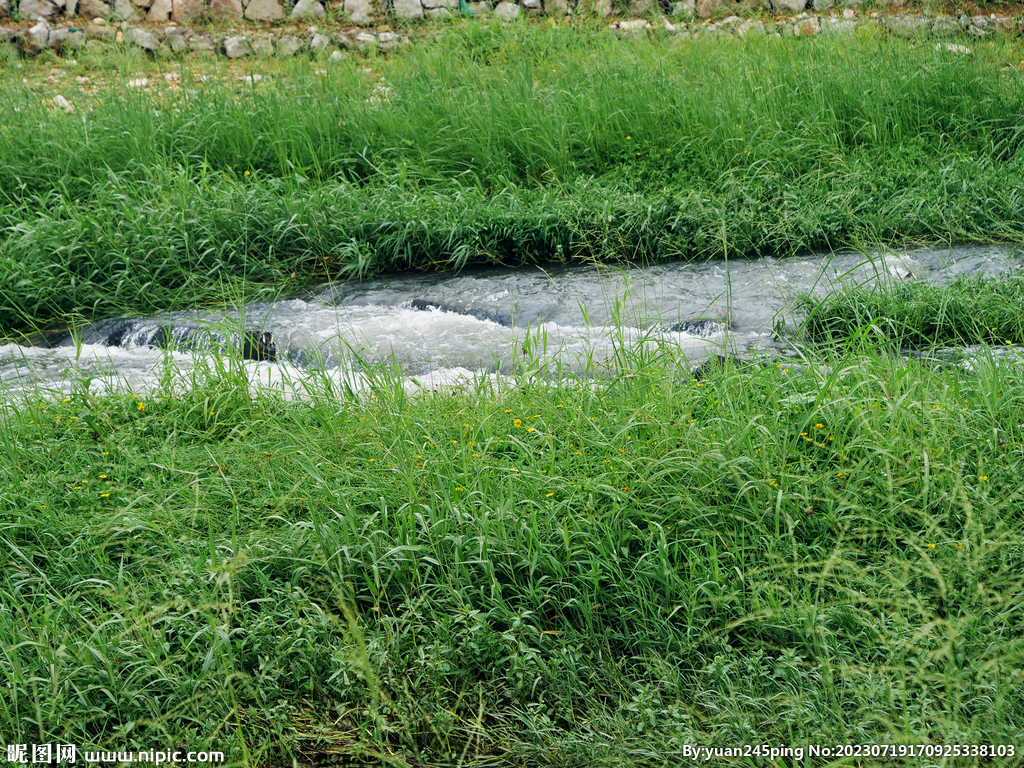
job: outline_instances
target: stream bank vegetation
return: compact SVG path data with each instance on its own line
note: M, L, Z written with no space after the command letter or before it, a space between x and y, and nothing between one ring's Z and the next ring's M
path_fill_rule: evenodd
M981 354L971 372L923 364L833 333L831 350L790 364L705 366L698 380L672 345L616 349L613 376L600 380L551 379L525 361L514 377L413 397L391 369L365 367L370 387L346 394L313 377L298 400L252 391L241 361L217 358L148 393L93 394L84 383L59 396L40 388L7 402L0 417L0 525L7 559L0 575L0 644L7 695L0 702L0 726L9 741L146 748L156 742L224 752L235 766L349 760L397 765L680 766L692 745L921 744L1014 744L1024 726L1023 509L1024 381L1019 367Z
M363 278L391 271L451 269L473 264L717 258L774 255L884 243L1020 242L1024 167L1020 115L1024 106L1019 45L1005 37L972 41L969 53L929 41L889 37L876 28L806 39L677 39L654 35L625 40L608 32L547 25L457 22L397 53L352 55L342 61L173 62L79 52L77 66L62 62L43 84L32 70L42 62L0 63L10 75L0 105L0 331L9 336L82 318L169 310L280 295L328 278ZM59 91L78 104L73 115L54 108L51 99ZM81 70L94 80L76 94L70 83Z
M828 343L794 364L706 367L698 378L672 345L619 347L604 380L553 380L524 364L515 377L413 398L390 369L367 366L372 386L358 393L312 378L299 400L253 392L243 362L218 356L150 392L94 393L86 381L5 397L0 408L0 673L0 729L9 743L74 743L83 748L150 749L156 744L225 752L233 766L345 760L403 765L680 766L692 745L1018 744L1024 726L1023 523L1024 387L1019 367L982 354L970 372L903 359L872 326L947 344L912 312L924 299L892 287L888 294L843 294L804 305L807 335ZM181 90L101 92L91 113L55 114L17 85L0 105L0 328L8 335L81 317L165 310L276 295L314 280L475 263L680 258L773 254L870 242L1020 240L1020 53L1008 41L978 41L969 56L864 32L845 39L677 41L589 36L536 26L455 26L437 41L385 59L283 65L257 84L204 80L181 71ZM955 319L955 341L980 343L1008 333L1010 292L981 301L995 281L926 299Z

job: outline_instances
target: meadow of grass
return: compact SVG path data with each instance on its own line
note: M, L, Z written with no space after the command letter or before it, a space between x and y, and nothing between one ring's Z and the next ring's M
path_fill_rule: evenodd
M528 376L413 398L384 370L361 396L343 396L311 382L303 399L253 395L237 362L166 383L155 393L96 396L77 386L64 397L40 390L4 407L0 419L0 491L5 564L0 575L1 730L10 743L77 743L82 748L152 748L153 743L224 751L236 765L290 764L291 757L340 755L398 765L681 765L687 744L1014 744L1024 727L1022 597L1024 386L1019 368L980 364L973 375L933 369L883 353L847 353L797 367L729 367L696 381L668 346L644 353L621 350L619 376L597 382L554 381ZM979 762L914 758L913 765L965 765Z
M746 256L857 246L865 242L984 242L1021 240L1022 198L1021 110L1024 104L1018 44L1006 38L972 42L969 55L927 42L888 38L876 29L810 39L679 39L655 36L625 40L598 29L458 22L387 57L369 53L339 61L249 62L245 71L264 74L260 83L238 83L239 63L185 64L82 51L67 76L35 87L52 61L7 62L0 107L0 259L0 332L11 334L83 317L174 308L276 295L323 277L363 277L395 270L452 268L471 263L537 263L546 261L693 258ZM46 101L84 67L96 81L87 95L63 88L80 109L67 115ZM151 76L149 89L124 86L142 73ZM181 81L164 82L169 69Z
M814 340L860 339L792 367L726 366L696 379L673 346L621 348L606 377L572 382L529 373L416 398L386 369L361 394L312 378L300 399L253 392L239 360L217 359L185 376L167 374L157 391L96 395L85 380L0 402L0 675L0 729L9 743L77 743L83 750L170 747L224 751L233 765L290 765L292 758L439 765L680 766L690 745L1013 744L1024 727L1023 394L1020 368L988 360L968 374L901 359L863 331L873 323L908 335L913 315L960 322L957 340L992 341L1015 330L1016 283L963 283L940 295L911 285L805 303ZM76 115L52 111L32 85L39 62L23 62L28 85L4 81L0 116L0 331L6 336L82 316L165 310L282 294L313 280L467 264L756 255L871 242L1021 240L1021 84L1014 41L978 41L969 56L864 30L840 40L621 40L609 34L525 25L451 24L439 38L394 55L327 62L252 63L266 79L243 87L223 62L203 71L121 55L111 67L78 57L105 85L80 98ZM975 764L921 756L913 766ZM159 87L124 89L141 72ZM949 341L925 326L920 341Z

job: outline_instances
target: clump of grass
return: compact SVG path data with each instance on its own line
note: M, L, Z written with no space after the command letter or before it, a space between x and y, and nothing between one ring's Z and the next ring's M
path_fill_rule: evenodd
M995 278L982 276L960 276L943 285L912 281L876 285L868 291L851 285L820 299L808 294L800 296L798 310L806 316L800 330L811 340L817 342L843 341L865 336L877 342L906 346L962 345L989 344L1024 344L1024 323L1018 310L1024 298L1024 282L1017 272Z
M794 368L725 367L696 381L669 350L620 350L615 377L587 384L527 377L412 398L386 368L371 375L372 389L340 401L311 381L303 402L251 396L241 369L230 365L150 394L35 396L6 406L0 419L2 525L8 564L0 576L0 640L8 693L0 707L0 725L10 740L147 746L157 739L226 750L231 759L262 765L281 754L379 756L426 762L535 762L559 754L570 764L676 765L691 744L784 743L1013 743L1023 724L1020 628L1014 617L1021 589L1021 377L1014 367L981 366L971 378L882 354L851 354Z

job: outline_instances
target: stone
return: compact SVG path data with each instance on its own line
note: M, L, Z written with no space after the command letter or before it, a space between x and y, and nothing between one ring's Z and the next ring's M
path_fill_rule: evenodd
M96 39L111 40L115 38L115 30L108 27L101 26L94 24L90 24L85 29L85 33L86 37Z
M210 0L208 8L208 15L210 19L229 20L240 20L243 16L243 9L241 0Z
M340 61L344 58L344 54L339 50L334 50L329 57L329 61L336 62Z
M497 4L494 10L494 15L500 19L506 21L510 21L519 17L522 10L520 6L507 0L503 0Z
M889 16L884 22L886 28L895 33L908 37L927 32L930 24L929 20L925 18L912 16Z
M449 18L453 15L450 10L446 8L428 8L424 10L424 15L428 18Z
M56 15L59 10L58 6L50 0L22 0L18 7L19 14L23 17L29 20L36 21Z
M736 3L732 0L697 0L696 7L696 11L698 16L703 19L710 19L719 13L724 10L730 10L735 7Z
M295 20L306 19L321 19L325 18L326 14L325 10L318 0L298 0L291 12L290 17Z
M809 18L799 22L796 26L796 36L812 36L818 34L821 30L820 20L817 18Z
M62 95L57 94L54 98L55 105L67 113L72 113L75 111L75 107Z
M696 0L684 0L681 2L673 2L671 8L671 14L673 18L680 19L692 19L696 14Z
M6 18L10 17L10 11L9 0L0 0L0 18Z
M579 0L576 9L577 13L591 14L603 18L608 18L612 13L613 9L612 0Z
M244 11L244 18L255 21L278 21L285 19L285 12L280 0L250 0Z
M296 37L292 35L284 35L276 42L276 56L280 58L290 57L294 56L302 49L303 45L301 41Z
M192 52L197 52L202 51L212 53L216 50L213 39L209 35L193 34L188 39L188 46Z
M125 39L129 42L145 50L152 52L157 48L158 42L155 35L149 31L137 28L129 28L125 34Z
M78 6L78 0L67 0L65 4L64 11L65 16L72 17L76 15Z
M315 33L312 37L309 44L310 50L314 52L314 53L331 47L332 43L331 38L327 35L321 33Z
M956 36L960 35L962 31L959 24L956 20L949 17L940 16L933 19L929 32L936 37L943 37Z
M114 17L125 21L139 21L142 17L137 8L132 4L131 0L113 0L112 7L112 12Z
M644 30L650 26L646 20L642 19L631 19L627 20L624 20L618 23L618 29L621 31L629 31Z
M424 9L445 8L452 10L458 9L459 5L458 0L421 0L421 3Z
M807 0L774 0L776 10L783 10L795 13L799 13L805 11L808 5Z
M187 23L195 20L204 17L206 12L205 0L172 0L172 4L171 19L176 23Z
M356 37L356 47L364 50L371 47L377 43L377 37L373 33L365 32L360 32Z
M226 56L231 59L236 59L251 56L253 52L247 41L244 37L236 36L226 36L223 41L223 49Z
M491 8L489 4L483 0L479 2L467 2L467 6L473 13L477 17L487 16L491 14Z
M558 17L572 14L571 13L571 8L567 0L547 0L545 3L545 12L549 15Z
M189 50L188 44L183 35L179 34L175 35L168 35L166 38L168 44L172 52L176 54L179 54Z
M154 0L147 13L147 20L155 23L165 22L169 19L172 9L172 0Z
M375 15L373 6L370 0L344 0L342 9L352 23L362 26L372 25L375 19Z
M629 9L629 15L633 17L645 17L651 15L657 7L657 3L652 0L632 0Z
M48 42L50 30L49 26L45 20L40 20L23 35L22 42L23 50L27 53L34 54L48 48L49 42Z
M856 24L853 20L837 19L828 19L823 23L822 31L832 34L856 34Z
M378 35L378 40L383 43L397 42L401 42L403 40L399 34L388 31L386 32L380 32Z
M49 34L48 43L49 47L61 54L62 53L82 47L85 43L85 35L79 30L72 31L65 29L51 29Z
M522 0L521 4L526 10L533 11L538 11L542 10L542 5L541 0Z
M400 19L416 19L423 18L424 14L423 8L419 0L394 0L393 5L393 11L396 17Z
M268 37L259 36L250 40L250 46L254 54L258 58L268 58L272 57L274 53L273 41Z

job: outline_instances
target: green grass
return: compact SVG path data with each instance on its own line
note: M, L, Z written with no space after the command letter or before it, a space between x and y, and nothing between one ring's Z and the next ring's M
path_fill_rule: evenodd
M88 50L79 56L101 85L81 97L76 115L55 112L44 100L61 86L9 82L0 101L0 272L0 331L10 334L84 317L272 296L326 276L346 278L399 270L455 268L470 263L537 263L573 260L643 260L722 257L772 255L873 243L1020 241L1023 136L1019 121L1024 98L1012 40L976 41L969 56L885 37L875 29L844 38L681 40L655 36L627 41L595 30L473 23L448 25L440 36L388 57L353 57L337 64L303 61L246 65L266 78L255 86L238 84L239 64L202 65L202 71L227 77L202 82L186 67L180 85L165 83L158 70L181 66L122 56L105 71ZM149 90L123 87L141 73L151 77Z
M800 297L798 310L805 317L800 329L809 340L816 342L846 341L856 337L867 337L871 342L920 347L943 345L971 345L975 344L1018 345L1024 343L1024 322L1020 315L1024 292L1020 273L1013 273L995 278L981 276L959 277L942 286L917 281L877 285L868 292L854 285L835 292L822 300L806 294Z
M412 398L384 371L365 395L341 400L310 382L305 400L253 397L234 363L145 395L36 394L26 403L5 405L0 423L0 493L6 564L0 576L0 649L5 686L0 725L8 741L147 748L156 743L226 751L230 760L255 766L295 754L343 754L446 765L680 765L686 745L894 743L1014 743L1024 724L1021 621L1024 390L1019 369L984 365L971 377L882 355L848 355L786 368L730 368L697 382L669 348L652 353L620 351L621 376L593 384L547 383L529 377Z

